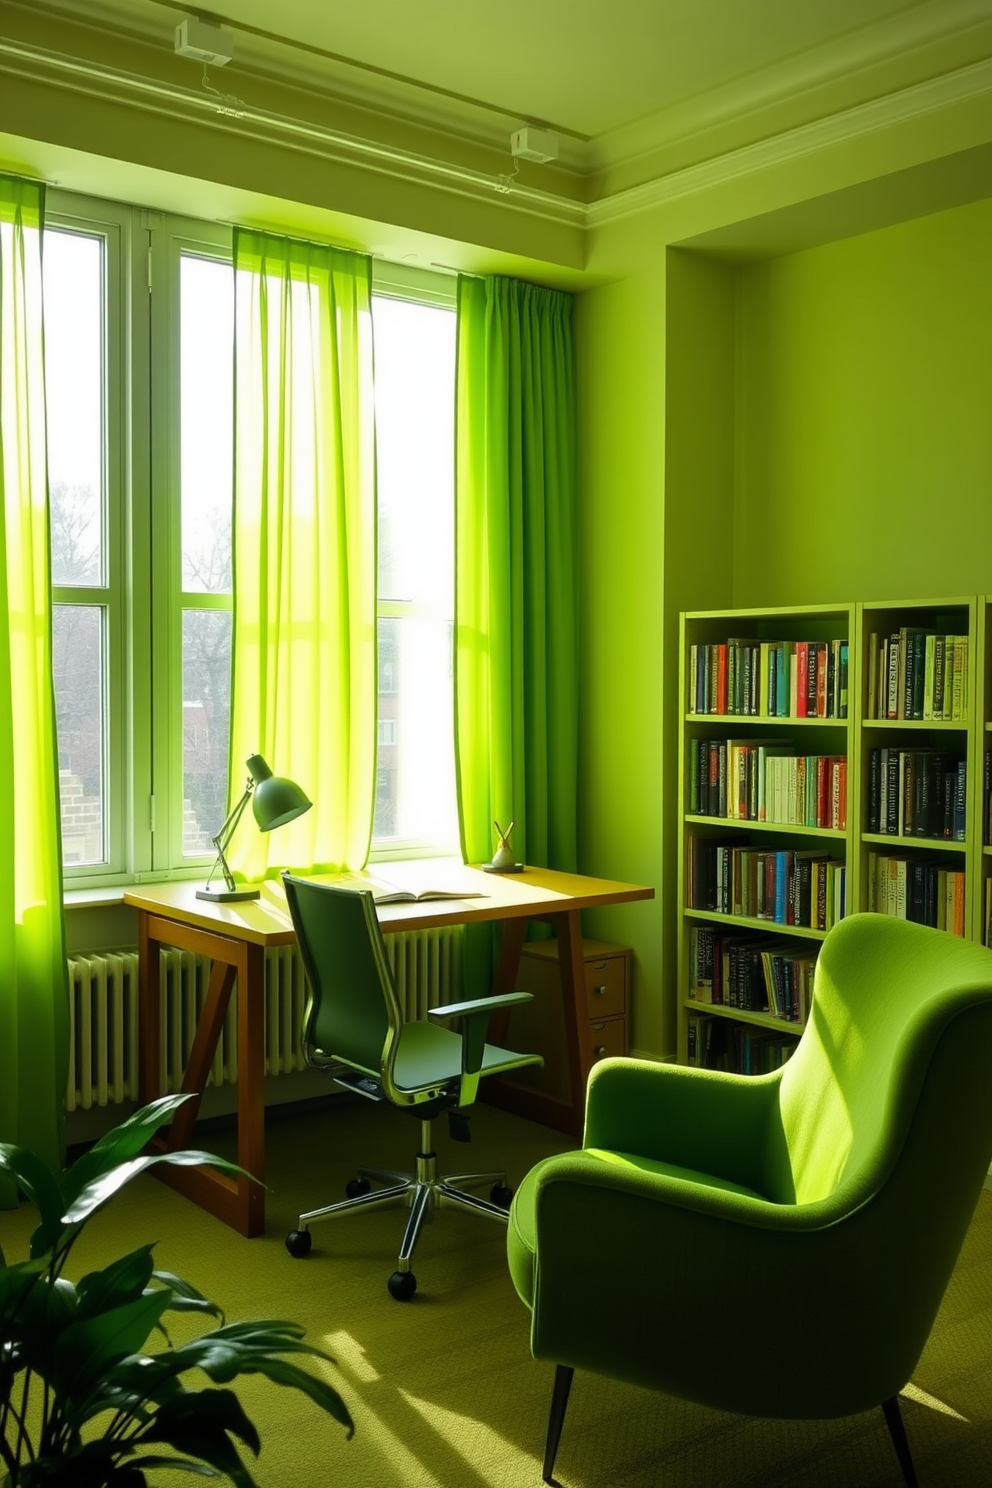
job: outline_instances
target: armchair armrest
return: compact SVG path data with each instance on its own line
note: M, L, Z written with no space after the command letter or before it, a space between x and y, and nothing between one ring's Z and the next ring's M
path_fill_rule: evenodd
M779 1070L765 1076L739 1076L716 1071L626 1059L607 1059L594 1066L588 1086L584 1146L628 1153L693 1170L760 1192L768 1192L770 1177L780 1169L776 1159L785 1151L778 1106Z

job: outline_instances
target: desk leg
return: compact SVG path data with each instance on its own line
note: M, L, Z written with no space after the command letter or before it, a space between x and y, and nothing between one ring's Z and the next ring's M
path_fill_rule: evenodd
M581 1036L588 1025L589 1015L585 981L580 912L573 911L553 918L558 943L559 973L563 1005L564 1032L571 1099L572 1131L581 1136L584 1124L586 1088L593 1061L589 1038Z
M509 1084L505 1080L495 1079L484 1082L481 1088L482 1097L492 1104L576 1137L581 1137L584 1121L586 1083L591 1067L591 1053L580 1036L588 1021L586 1000L580 911L540 916L554 925L558 941L566 1061L569 1078L570 1099L566 1102L542 1091ZM521 918L504 922L493 988L495 994L512 991L517 977L525 923ZM509 1012L493 1016L489 1039L496 1044L506 1038Z
M213 964L207 996L200 1014L181 1088L195 1097L182 1107L167 1132L150 1143L154 1151L177 1151L191 1146L199 1107L232 991L237 986L238 1027L237 1130L237 1162L246 1174L235 1178L210 1167L178 1167L160 1163L153 1171L163 1181L248 1238L264 1232L264 949L259 945L209 933L166 920L163 916L139 916L139 972L141 1024L140 1088L143 1102L160 1094L160 944L173 944L210 957Z

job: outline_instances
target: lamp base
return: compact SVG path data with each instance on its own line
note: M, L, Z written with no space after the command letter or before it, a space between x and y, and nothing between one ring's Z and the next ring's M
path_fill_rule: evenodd
M202 888L196 890L196 898L209 901L224 903L256 899L260 898L260 890L256 888L237 889L237 890Z

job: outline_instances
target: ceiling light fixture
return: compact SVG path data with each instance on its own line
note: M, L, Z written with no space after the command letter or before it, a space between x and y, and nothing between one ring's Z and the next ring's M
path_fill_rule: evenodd
M531 126L525 126L513 132L510 138L512 156L516 161L521 159L537 163L548 163L558 157L558 137L555 132Z
M233 58L233 39L221 26L194 18L187 18L178 24L175 30L175 51L178 55L202 62L206 65L223 66Z

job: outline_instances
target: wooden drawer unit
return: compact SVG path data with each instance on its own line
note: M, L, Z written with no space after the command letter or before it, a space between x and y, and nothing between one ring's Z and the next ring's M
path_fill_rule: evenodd
M556 940L527 942L522 950L516 988L533 993L533 1002L512 1010L506 1046L544 1055L544 1068L528 1067L503 1078L523 1089L538 1090L562 1102L572 1100L565 1051L563 1009ZM589 1020L581 1032L593 1059L627 1053L627 1011L631 951L627 948L605 942L582 940L586 995Z

